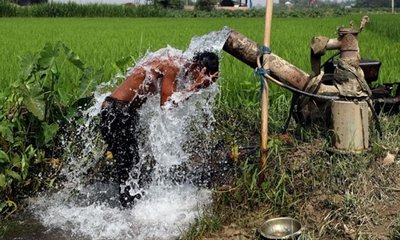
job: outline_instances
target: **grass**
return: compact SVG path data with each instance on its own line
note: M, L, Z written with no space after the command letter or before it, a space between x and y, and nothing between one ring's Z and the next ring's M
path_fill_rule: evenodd
M213 231L205 233L198 233L197 238L193 237L193 229L189 230L191 237L186 239L200 239L204 236L208 239L217 239L222 236L226 237L227 232L234 232L236 237L252 236L252 240L257 234L257 229L265 220L273 217L288 216L299 219L305 227L303 231L302 239L398 239L399 233L398 206L400 199L398 184L399 180L400 166L397 159L393 164L387 165L383 164L383 158L389 153L399 156L400 129L399 125L400 117L383 115L381 119L385 136L381 139L377 138L376 134L372 132L371 148L361 154L340 154L331 152L329 139L320 137L324 134L317 131L305 130L306 139L302 137L291 125L290 136L278 135L272 136L269 142L270 153L266 173L266 180L261 186L257 186L258 162L258 157L254 155L240 158L237 162L238 171L235 182L230 188L217 189L214 194L215 199L213 207L214 219L218 219L224 227L215 232L216 222L199 221L202 226L197 225L195 229L208 229Z
M400 239L400 218L397 218L394 222L391 227L391 235L392 239Z
M28 51L34 52L41 48L47 42L53 42L62 41L77 53L88 65L104 69L105 73L104 81L111 79L116 72L113 62L127 56L132 56L136 59L143 55L147 50L155 50L169 45L181 49L185 49L193 36L202 35L208 32L221 29L226 25L259 43L263 43L263 18L244 18L236 19L214 18L191 18L183 19L161 18L142 19L138 18L6 18L0 18L0 46L2 54L0 58L0 86L2 90L18 78L19 66L18 57ZM273 23L272 46L273 52L306 71L310 71L309 62L309 43L312 36L319 35L335 37L335 27L349 23L352 19L357 23L362 16L348 16L339 18L331 17L320 19L306 18L302 19L292 18L287 19L276 18ZM381 33L382 29L388 24L398 21L398 15L370 16L372 29L367 28L360 36L361 55L366 58L380 59L383 63L380 76L380 81L391 82L399 79L398 66L399 42L394 38ZM221 100L236 107L238 101L248 103L252 108L258 103L258 79L254 77L253 70L232 57L224 54L222 62ZM76 72L67 72L60 88L67 92L73 91L70 82L79 79ZM274 86L271 92L272 97L281 95L284 91ZM393 28L389 28L388 32L394 32Z

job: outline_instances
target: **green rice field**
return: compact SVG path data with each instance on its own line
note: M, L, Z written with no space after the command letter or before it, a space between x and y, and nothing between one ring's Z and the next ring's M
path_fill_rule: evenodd
M11 83L17 79L20 71L19 62L19 57L27 52L37 52L48 42L55 43L59 40L63 42L77 53L86 64L105 71L104 81L111 79L116 73L114 63L123 57L130 56L136 59L143 55L147 50L156 50L168 45L184 50L188 45L192 37L205 34L211 31L220 30L223 26L227 26L243 34L259 43L263 42L264 18L107 18L0 18L0 89L6 89ZM306 71L310 72L309 61L309 47L310 39L316 35L322 35L334 38L336 28L343 25L348 26L351 20L358 24L363 15L353 15L345 17L307 18L274 18L271 45L273 52ZM400 81L399 67L400 63L400 29L396 26L400 21L400 15L371 15L369 24L359 37L362 58L382 60L382 64L379 81L384 82ZM224 53L221 72L222 79L220 83L228 101L233 101L239 95L244 98L258 99L257 82L254 78L253 70L237 60ZM68 69L68 65L62 65L62 71L67 71L62 76L60 87L68 93L72 91L74 84L79 78L78 73ZM334 52L328 52L326 56L330 56ZM272 95L277 92L273 90Z

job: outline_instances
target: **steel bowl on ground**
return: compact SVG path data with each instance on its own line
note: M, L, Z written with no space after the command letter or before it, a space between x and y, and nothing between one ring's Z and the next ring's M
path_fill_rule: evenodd
M259 232L264 239L277 239L275 240L282 239L298 239L301 234L302 229L302 225L301 224L298 220L288 217L279 217L281 218L276 218L270 219L263 223L259 229Z

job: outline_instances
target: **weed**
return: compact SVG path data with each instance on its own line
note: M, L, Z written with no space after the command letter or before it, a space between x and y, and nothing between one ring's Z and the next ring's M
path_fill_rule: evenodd
M210 208L206 208L201 216L199 216L195 219L194 223L192 223L188 230L184 232L183 233L180 238L181 239L188 240L192 240L199 239L200 236L204 236L205 234L209 234L214 232L218 230L222 227L222 221L219 215L213 212L214 211Z
M391 239L396 240L400 239L400 218L398 217L394 222L391 227L391 231L390 236Z

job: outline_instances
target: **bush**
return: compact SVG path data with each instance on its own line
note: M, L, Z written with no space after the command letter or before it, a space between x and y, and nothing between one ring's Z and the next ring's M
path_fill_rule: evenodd
M17 204L19 199L30 195L47 186L52 187L54 181L57 177L62 166L57 153L61 151L56 147L57 135L69 118L76 114L81 100L90 98L93 90L98 83L103 81L102 72L84 64L76 53L60 42L54 45L47 43L40 52L27 54L21 57L21 67L20 78L11 85L10 93L0 95L0 216L10 214L18 208ZM73 98L66 101L56 87L62 76L59 62L66 60L81 73L80 85Z
M208 11L210 11L214 9L217 2L216 0L198 0L195 5L195 10Z
M155 0L155 4L164 8L173 9L183 9L184 7L184 2L181 0Z
M261 8L254 8L247 10L230 11L228 10L214 10L217 0L198 0L195 5L195 11L187 11L183 10L184 3L183 0L155 0L155 5L124 5L102 4L79 4L71 2L67 3L56 3L54 2L32 5L28 7L21 7L6 0L0 0L0 17L264 17L265 13L265 9ZM387 13L390 9L354 9L332 8L325 7L317 8L294 8L290 9L278 7L274 9L274 17L311 17L316 18L330 16L344 16L352 13L366 12L371 13ZM231 0L225 0L225 4L231 4Z
M229 6L233 7L234 6L234 2L231 0L222 0L220 3L221 6Z
M6 0L0 0L0 17L13 17L17 16L17 6L14 4L13 4Z

